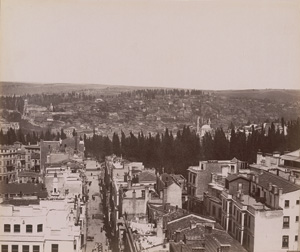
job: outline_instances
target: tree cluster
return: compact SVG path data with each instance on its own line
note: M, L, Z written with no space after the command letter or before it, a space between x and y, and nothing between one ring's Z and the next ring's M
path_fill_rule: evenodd
M0 144L3 145L13 145L16 141L20 142L25 145L30 144L36 144L42 139L46 141L51 141L55 140L58 141L59 139L63 139L67 138L66 134L64 132L62 128L60 132L55 133L51 133L50 129L46 130L45 132L41 131L39 134L34 131L30 132L29 131L26 135L22 130L23 129L15 130L11 128L5 133L4 134L1 128L0 133ZM75 134L76 136L77 132L73 132L73 136Z
M141 90L135 90L126 92L122 92L119 96L124 97L136 97L148 99L155 99L156 96L162 96L169 95L181 97L192 95L203 95L204 93L203 91L199 90L194 90L196 89L191 90L177 89L145 89Z
M136 136L131 132L128 137L121 131L121 138L115 132L111 140L106 136L99 136L95 135L91 138L85 139L86 153L96 157L102 159L107 155L115 154L123 157L131 161L139 161L144 163L148 167L153 167L161 171L164 167L164 171L178 173L185 175L189 166L198 164L199 160L226 160L236 158L253 164L256 160L256 155L259 150L265 153L271 153L275 151L282 153L287 150L292 151L300 148L300 118L288 122L288 126L287 135L275 129L274 123L272 123L267 135L264 131L257 131L252 126L252 132L247 136L245 132L236 132L232 128L230 140L228 140L222 128L217 128L213 136L207 132L204 136L200 145L200 140L194 131L190 131L190 127L185 127L174 136L167 128L163 134L150 135L146 136L141 132Z

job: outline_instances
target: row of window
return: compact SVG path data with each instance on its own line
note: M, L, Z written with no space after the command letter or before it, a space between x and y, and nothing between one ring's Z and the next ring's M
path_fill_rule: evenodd
M0 153L12 153L17 151L14 149L6 150L8 149L0 149Z
M282 248L288 248L289 246L289 236L285 235L286 236L282 236ZM295 238L295 242L299 241L298 240L298 235L296 235Z
M21 231L21 225L19 224L14 224L13 227L13 232L18 233ZM11 225L9 224L4 224L4 232L11 232ZM26 233L32 233L33 231L33 225L26 225ZM38 224L37 227L37 232L43 232L43 224Z
M290 201L289 200L285 200L284 205L285 208L289 208L290 204ZM299 205L300 204L300 200L296 200L296 205Z
M11 245L11 251L14 252L29 252L30 250L30 246L28 245L21 245L23 246L15 245ZM51 252L58 252L58 244L52 244L51 247ZM40 252L40 246L38 245L33 245L32 248L32 252ZM1 252L8 252L8 245L1 245ZM21 250L18 249L21 248Z
M289 228L290 224L290 217L288 216L284 216L283 219L283 228ZM295 218L295 222L299 222L299 216L296 216Z

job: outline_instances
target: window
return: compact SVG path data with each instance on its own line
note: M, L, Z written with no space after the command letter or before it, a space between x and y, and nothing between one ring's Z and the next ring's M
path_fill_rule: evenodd
M58 252L58 244L52 244L51 247L51 252Z
M37 227L37 232L43 232L43 224L38 224Z
M29 245L23 245L22 248L22 252L29 252Z
M288 208L289 206L289 200L285 200L285 208Z
M1 252L8 252L8 245L1 245Z
M10 224L4 224L4 232L10 232Z
M12 245L12 252L18 252L18 245Z
M298 235L295 236L295 240L297 243L298 239Z
M19 224L15 224L14 227L14 232L19 233L20 231L20 225Z
M145 198L145 190L143 190L141 191L142 195L142 198Z
M300 221L299 220L299 216L296 216L295 219L296 222Z
M40 250L40 246L36 245L34 245L33 248L33 252L39 252Z
M300 200L296 200L296 205L299 205L300 204Z
M282 248L288 248L289 246L289 236L283 236L282 239Z
M283 219L283 228L289 228L289 221L290 217L288 216L284 216Z
M28 233L32 233L32 225L26 225L26 232Z

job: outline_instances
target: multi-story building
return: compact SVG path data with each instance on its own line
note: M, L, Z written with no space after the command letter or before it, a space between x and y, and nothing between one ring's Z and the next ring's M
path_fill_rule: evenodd
M10 200L10 204L0 204L0 241L1 251L14 252L21 251L26 252L48 252L71 251L78 252L82 251L83 239L81 232L81 228L79 220L79 216L75 208L75 204L71 204L64 200L42 200L38 202L33 202L32 199L30 204L25 206L18 203L19 199L15 199L14 202Z
M267 171L282 177L286 179L292 179L295 183L300 185L300 149L291 152L287 151L282 155L279 154L281 153L276 151L271 154L267 153L263 154L261 151L257 152L257 159L255 164L250 164L249 168L254 171L258 171L262 170Z
M249 252L254 252L299 251L299 243L298 238L299 234L300 194L300 186L270 172L260 171L260 173L240 174L235 174L228 176L225 180L225 185L221 185L214 181L210 184L210 189L204 196L204 203L205 213L217 219L228 233L245 247Z
M46 168L45 185L35 180L34 183L1 183L1 192L0 197L1 201L0 208L0 225L3 225L0 231L0 243L1 251L43 251L47 252L58 251L82 251L84 247L86 238L86 200L83 189L85 184L80 171L74 167L71 168L71 163L67 163L66 167L50 167ZM23 177L19 177L24 182Z
M208 188L209 182L210 184L212 173L220 174L219 175L224 178L233 173L237 173L240 169L244 169L247 167L247 163L238 160L234 158L235 159L229 160L218 160L200 161L198 166L192 166L188 168L188 180L187 184L188 204L188 209L193 212L200 213L202 208L203 198L203 194Z
M10 146L0 145L0 181L7 181L5 182L13 181L15 178L16 174L17 156L17 150L15 146Z
M183 180L179 181L177 176L170 174L164 173L159 176L157 176L156 185L156 190L160 197L163 201L163 203L168 203L172 206L176 206L180 208L182 208L182 198L183 184L182 186Z

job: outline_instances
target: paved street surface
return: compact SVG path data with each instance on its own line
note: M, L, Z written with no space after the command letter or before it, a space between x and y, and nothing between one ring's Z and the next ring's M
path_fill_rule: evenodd
M100 170L94 171L90 171L86 170L87 181L91 181L91 185L86 187L89 189L89 199L87 207L87 237L94 237L94 241L87 241L86 252L90 252L95 251L93 252L101 251L96 248L102 244L103 251L108 251L107 241L105 233L103 229L103 225L104 225L103 221L102 206L99 189L100 189L99 184L98 175L100 175ZM90 167L91 163L87 164L87 168ZM94 194L94 200L92 199ZM101 233L101 227L103 231Z

